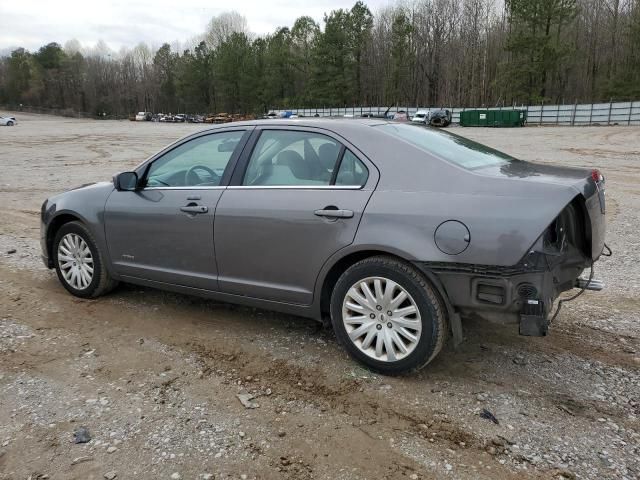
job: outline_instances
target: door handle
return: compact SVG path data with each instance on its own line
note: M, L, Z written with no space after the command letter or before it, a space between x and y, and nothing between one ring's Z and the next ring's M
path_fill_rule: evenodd
M184 206L180 207L180 211L188 213L193 214L201 214L206 213L208 212L208 208L207 206L195 205L186 205L188 206Z
M314 213L317 216L332 218L351 218L354 216L354 212L350 210L342 209L334 209L326 208L324 209L315 210Z

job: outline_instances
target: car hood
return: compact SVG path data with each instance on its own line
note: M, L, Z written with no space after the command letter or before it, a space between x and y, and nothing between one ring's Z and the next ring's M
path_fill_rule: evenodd
M109 190L114 188L114 185L112 181L101 181L99 182L95 182L83 184L69 189L65 193L81 190L85 190L104 189ZM60 194L64 196L64 193Z
M102 181L104 182L96 182L79 185L61 193L53 195L47 199L48 202L55 203L62 199L78 198L79 196L92 195L92 194L99 195L103 195L100 193L96 193L103 191L107 194L111 192L114 188L113 182Z
M72 191L81 189L95 185L103 182L90 182L92 183L88 183L77 186L70 189L67 191Z

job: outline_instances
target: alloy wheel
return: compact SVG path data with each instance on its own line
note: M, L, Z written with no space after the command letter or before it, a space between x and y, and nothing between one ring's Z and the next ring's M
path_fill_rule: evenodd
M342 312L342 320L349 338L358 349L368 356L378 361L393 362L403 359L413 351L419 343L422 327L420 312L416 303L409 293L398 283L383 277L369 277L358 281L347 292L343 301Z
M90 249L88 245L80 235L73 233L68 233L60 240L57 251L59 267L63 277L68 284L75 289L80 290L86 289L91 283L93 279L94 269L93 257Z

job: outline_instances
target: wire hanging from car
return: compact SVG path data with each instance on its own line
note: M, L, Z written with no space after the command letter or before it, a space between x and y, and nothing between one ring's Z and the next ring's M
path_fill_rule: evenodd
M589 279L583 288L575 295L569 298L559 300L557 308L549 323L551 323L555 320L559 313L564 302L569 302L574 300L580 296L587 288L593 278L594 273L593 262L591 260L590 269L590 274ZM612 256L612 251L610 247L604 242L603 250L600 255L608 257ZM607 253L604 252L606 248Z
M594 276L594 272L593 261L591 261L590 268L590 273L589 278L585 285L581 289L578 293L571 297L564 299L559 300L557 308L554 314L549 322L550 325L554 321L560 312L563 303L572 301L576 299L581 295L582 295L589 285Z

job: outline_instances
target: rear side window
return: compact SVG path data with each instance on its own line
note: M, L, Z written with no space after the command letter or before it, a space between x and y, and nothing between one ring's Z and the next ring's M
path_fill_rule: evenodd
M447 161L468 169L474 169L488 166L504 164L516 160L511 156L465 138L448 132L412 125L388 123L374 126L386 133L403 140L426 152L434 155Z
M264 130L261 135L252 153L243 181L243 185L252 186L323 186L330 185L342 146L330 137L325 135L312 132L277 130Z
M361 187L365 185L368 178L368 171L364 164L352 153L348 150L345 150L336 178L335 184L343 186L357 186Z

